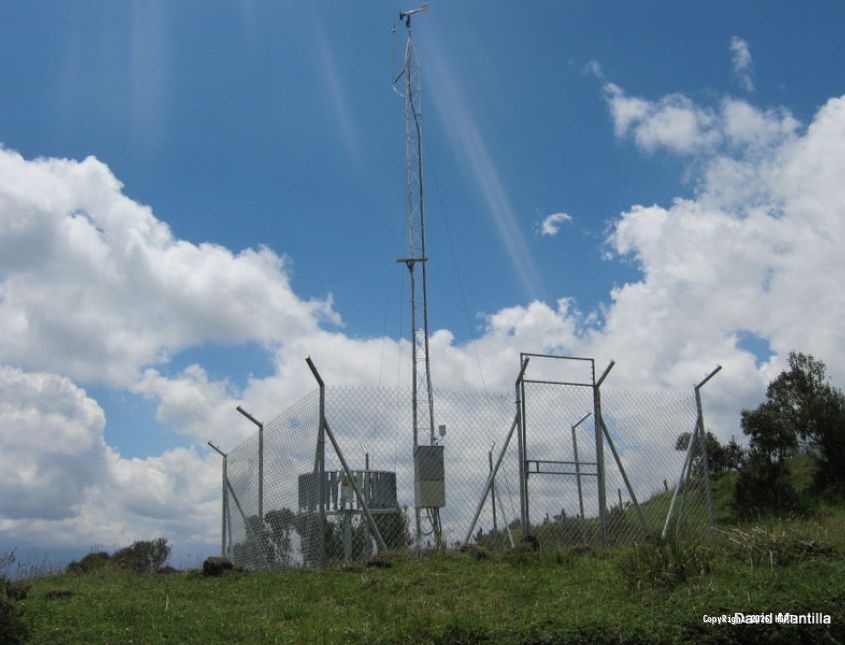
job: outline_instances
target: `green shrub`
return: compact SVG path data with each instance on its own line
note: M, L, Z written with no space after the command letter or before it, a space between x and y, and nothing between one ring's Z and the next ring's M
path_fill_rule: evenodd
M15 645L26 642L30 632L30 626L24 619L23 612L18 602L26 597L30 586L25 583L11 581L6 577L7 570L15 561L14 551L0 557L0 643L7 645Z
M712 569L713 551L704 545L698 544L683 545L676 541L664 542L649 542L636 545L621 558L618 564L619 569L626 583L630 588L639 589L645 586L670 588L698 576L709 573Z
M748 519L758 517L769 512L784 513L795 513L801 510L799 498L789 476L787 461L772 461L765 455L758 452L753 452L740 470L735 485L732 506L739 517Z
M67 565L66 569L67 573L80 574L85 574L90 573L104 569L108 564L110 559L108 553L102 551L89 553L79 561L73 561Z
M118 566L128 569L137 573L155 573L163 566L170 554L170 548L165 538L160 538L150 541L136 541L132 545L118 550L110 558L111 562Z

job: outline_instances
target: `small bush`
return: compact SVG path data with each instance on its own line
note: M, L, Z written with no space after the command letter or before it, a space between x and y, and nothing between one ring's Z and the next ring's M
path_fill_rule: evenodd
M110 559L108 553L102 551L89 553L79 561L73 561L67 565L66 572L76 574L86 574L102 570L108 565Z
M111 556L111 562L118 566L128 569L137 573L155 573L163 566L170 554L170 548L165 538L160 538L150 541L136 541L131 546L120 549Z
M702 544L691 544L684 546L674 540L667 543L657 542L640 544L635 546L620 559L618 566L625 581L630 588L639 589L645 586L670 588L698 576L709 573L712 569L713 552Z
M0 557L0 644L15 645L26 642L30 632L30 627L24 619L23 612L17 602L25 598L30 587L24 583L11 581L6 576L7 570L15 561L14 551Z

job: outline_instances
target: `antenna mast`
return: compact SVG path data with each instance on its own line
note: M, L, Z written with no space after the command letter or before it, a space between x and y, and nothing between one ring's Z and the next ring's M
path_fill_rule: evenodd
M410 279L412 354L412 394L413 446L416 465L418 448L421 444L436 446L434 412L430 367L427 286L423 168L423 143L420 66L412 40L411 17L427 10L428 4L420 7L398 14L408 31L402 71L393 80L393 86L398 94L397 84L403 79L405 144L407 175L407 216L408 256L397 260L407 266ZM422 506L418 499L416 506L416 538L418 548L422 541L421 512L425 512L431 525L431 532L437 545L441 544L441 531L438 506Z

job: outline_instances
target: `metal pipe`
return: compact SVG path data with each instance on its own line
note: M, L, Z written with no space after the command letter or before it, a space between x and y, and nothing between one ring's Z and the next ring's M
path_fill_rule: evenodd
M594 359L590 358L558 355L538 353L524 352L520 352L520 358L529 357L548 358L557 359L578 360L576 361L594 362Z
M249 537L258 548L258 550L266 565L267 561L267 557L266 552L263 546L263 541L256 536L253 528L245 515L237 497L232 487L230 482L227 481L228 490L244 523L247 532Z
M517 436L518 440L518 466L519 488L520 516L520 525L522 538L526 535L527 531L526 505L525 500L527 492L525 485L525 457L523 427L523 419L522 392L520 385L530 360L531 359L520 354L521 367L515 383L516 423L518 430Z
M518 412L515 417L493 469L489 475L482 495L478 503L472 520L465 538L464 544L468 544L472 537L473 532L489 492L495 481L495 477L502 462L507 449L514 433L518 427L519 417Z
M596 388L600 387L607 376L612 369L615 365L615 361L611 360L607 367L598 380L595 384Z
M695 386L696 391L701 388L714 376L722 369L722 365L718 364L699 384Z
M709 527L712 528L714 521L709 459L709 453L706 428L704 418L700 390L706 383L722 369L722 366L717 364L716 368L702 381L695 388L695 396L697 409L699 429L702 435L702 452L704 464L705 488L708 513L708 519Z
M594 399L594 417L596 452L599 514L601 542L603 546L608 546L608 537L604 457L602 425L600 387L615 363L612 360L593 387Z
M264 461L263 438L264 424L257 419L239 405L235 409L258 427L258 495L258 514L263 524L264 517L264 505L263 501L264 495Z
M227 531L227 526L226 526L228 511L228 499L226 487L228 482L227 475L227 458L224 454L222 464L222 504L221 513L222 517L221 536L221 557L225 557L226 553Z
M524 379L522 383L536 384L557 385L577 387L593 387L591 383L568 382L564 381L543 380L535 379Z
M221 557L225 557L226 551L226 526L227 504L227 455L210 441L206 443L214 450L222 456L222 483L221 506Z
M582 530L585 517L580 467L577 444L576 431L577 427L589 417L592 413L587 413L573 425L571 427L573 448L575 463L580 515L582 522Z
M495 477L493 479L491 495L493 522L493 530L495 534L498 530L497 524L496 503L496 496ZM489 473L492 478L493 473L493 461L492 456L493 448L492 446L488 454Z
M525 385L523 381L520 381L521 399L521 427L524 464L523 469L524 478L523 482L524 492L524 526L522 536L524 537L530 534L530 499L528 483L529 476L529 472L527 464L528 455L527 450L527 429L526 416Z
M329 426L327 420L324 420L324 427L326 432L338 458L347 479L351 485L363 512L367 523L375 538L380 551L386 550L386 546L371 513L368 505L361 491L356 479L349 468L340 448Z
M325 384L310 356L305 359L319 387L319 420L317 444L315 452L315 468L317 480L318 508L319 512L318 521L318 541L320 553L320 562L324 565L326 558L325 540L326 526L326 501L325 478L325 434L324 430L326 426L325 419Z
M618 466L631 499L633 503L639 519L645 532L648 533L648 526L645 519L631 484L608 430L602 419L601 424L613 456ZM621 507L621 492L620 494L620 509Z
M685 476L697 434L698 424L696 421L696 426L690 440L685 458L679 478L674 489L667 515L661 535L661 539L665 540L667 536L669 527L672 517L678 493Z
M514 432L519 425L519 413L514 418L504 444L495 465L487 478L487 482L484 486L484 491L481 495L481 498L475 508L475 515L473 515L465 538L463 543L467 545L472 538L472 533L475 529L475 525L487 499L487 495L490 491L490 488L495 485L496 476L504 458Z

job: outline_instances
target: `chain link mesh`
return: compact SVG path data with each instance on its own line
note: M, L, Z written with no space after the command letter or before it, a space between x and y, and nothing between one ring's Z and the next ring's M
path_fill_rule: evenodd
M377 551L376 531L390 550L415 548L414 471L411 430L410 391L402 389L326 388L325 418L373 519L371 525L328 437L325 442L325 519L321 521L316 453L320 420L319 391L315 391L266 424L260 438L258 432L229 453L226 460L227 481L223 506L225 531L224 552L237 564L253 569L306 566L366 560ZM434 436L444 450L446 505L439 510L443 546L460 547L472 527L470 540L493 551L515 545L520 539L520 482L517 432L513 432L504 455L500 455L516 417L514 395L468 391L435 391L435 422L448 428L445 437ZM637 392L601 390L601 415L630 484L630 492L607 439L603 437L605 469L607 544L630 544L662 533L697 420L694 396L669 392ZM529 383L525 385L525 427L529 530L544 548L603 542L599 505L593 388ZM668 532L673 536L690 537L703 531L709 522L700 441L693 441L688 475L679 487ZM436 547L431 525L423 514L420 548ZM487 487L490 470L501 458L501 463L474 525L472 521ZM263 455L263 485L259 484L260 451Z

